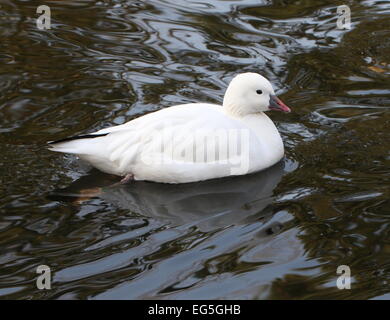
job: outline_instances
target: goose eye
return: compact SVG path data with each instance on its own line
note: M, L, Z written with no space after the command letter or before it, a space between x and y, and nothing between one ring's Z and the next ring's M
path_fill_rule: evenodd
M256 93L260 95L261 94L263 93L262 90L256 90Z

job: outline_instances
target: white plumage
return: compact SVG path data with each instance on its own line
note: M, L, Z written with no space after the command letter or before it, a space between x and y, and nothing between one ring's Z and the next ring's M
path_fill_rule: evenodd
M101 171L121 176L132 175L134 179L168 183L182 183L198 181L233 175L240 175L258 171L271 166L280 160L284 154L283 142L274 124L263 112L272 109L277 109L288 112L289 108L275 96L272 86L266 78L254 73L245 73L237 76L232 80L225 94L223 106L201 103L179 105L164 109L145 115L121 125L103 129L91 134L65 139L50 143L53 151L75 154Z

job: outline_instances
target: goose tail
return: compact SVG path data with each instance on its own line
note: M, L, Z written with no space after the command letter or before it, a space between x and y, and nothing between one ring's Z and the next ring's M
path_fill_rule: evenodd
M48 146L49 150L57 152L76 154L81 154L85 153L91 147L91 143L94 139L108 135L110 133L99 133L97 134L93 134L79 135L66 138L54 141L49 141Z

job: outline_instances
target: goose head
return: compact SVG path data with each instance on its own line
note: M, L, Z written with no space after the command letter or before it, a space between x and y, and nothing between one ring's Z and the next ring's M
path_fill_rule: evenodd
M223 102L224 109L230 114L237 116L244 116L250 114L254 114L271 110L277 110L285 112L291 112L290 108L281 101L275 94L271 83L264 77L256 73L242 73L233 78L226 91Z

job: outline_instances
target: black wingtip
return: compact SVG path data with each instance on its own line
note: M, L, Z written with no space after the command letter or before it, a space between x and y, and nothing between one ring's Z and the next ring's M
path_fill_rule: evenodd
M74 136L58 140L54 141L49 141L48 144L52 145L54 144L66 142L74 140L83 139L88 139L100 137L108 135L110 133L104 133L100 134L91 134Z

